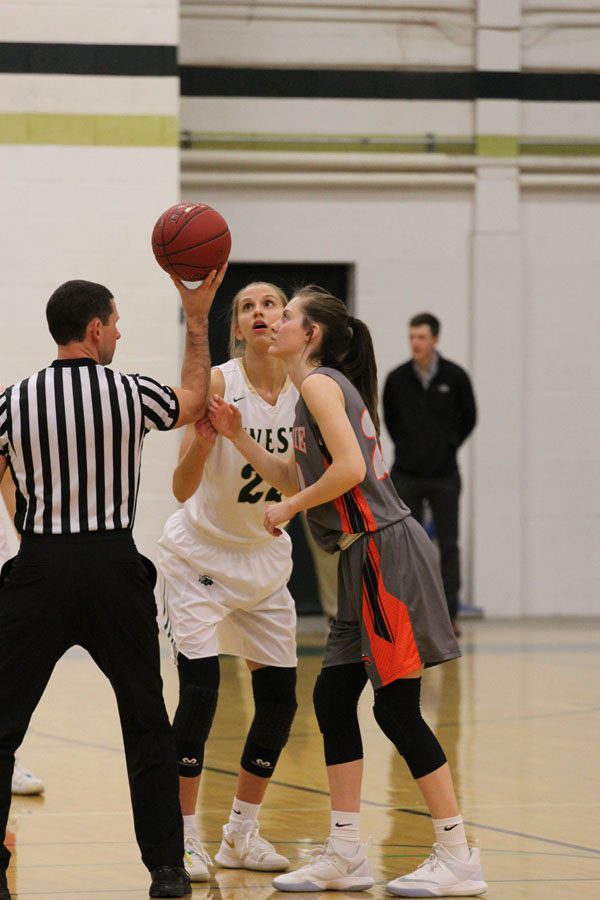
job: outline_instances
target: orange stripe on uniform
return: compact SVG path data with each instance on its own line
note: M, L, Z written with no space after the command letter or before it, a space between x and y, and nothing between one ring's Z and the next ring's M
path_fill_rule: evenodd
M353 533L353 529L351 525L346 504L344 500L344 496L342 495L334 500L334 504L341 520L342 531L346 533ZM323 455L323 459L325 471L329 468L330 463L324 453Z
M416 644L407 608L401 600L388 592L383 581L380 562L380 554L372 537L368 546L367 555L375 574L377 594L376 598L369 594L368 585L363 575L362 600L363 619L369 637L372 662L376 667L383 686L420 668L422 663ZM372 602L378 603L380 614L385 620L392 638L391 642L376 633Z
M364 495L358 486L355 486L350 493L351 493L355 500L363 518L365 525L364 531L373 532L377 530L377 526L372 512Z

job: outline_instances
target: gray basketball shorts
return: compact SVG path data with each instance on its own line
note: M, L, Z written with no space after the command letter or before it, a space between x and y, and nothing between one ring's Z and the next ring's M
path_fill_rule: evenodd
M323 667L362 662L375 690L422 667L428 667L456 658L461 655L450 621L436 551L425 530L410 516L380 531L365 534L340 553L338 572L338 610L327 640L323 663Z

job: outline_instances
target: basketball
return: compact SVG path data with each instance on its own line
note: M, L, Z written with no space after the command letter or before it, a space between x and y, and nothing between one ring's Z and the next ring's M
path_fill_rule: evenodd
M228 259L231 247L231 235L226 221L216 210L205 204L190 202L181 202L166 210L157 220L152 233L152 249L157 262L166 271L182 280L193 282L203 280L211 270L220 268Z

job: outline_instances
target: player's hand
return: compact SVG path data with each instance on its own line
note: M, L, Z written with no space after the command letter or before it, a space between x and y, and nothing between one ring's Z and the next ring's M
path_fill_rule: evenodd
M242 428L242 421L241 414L238 408L234 405L226 403L223 398L215 393L209 403L208 408L208 417L212 426L216 432L230 439L234 439Z
M274 536L278 536L282 534L282 528L276 527L290 520L292 516L288 501L283 501L268 506L265 515L264 522L264 526L270 535Z
M198 318L205 318L208 314L215 296L227 269L227 262L220 269L211 271L197 288L188 288L180 278L170 275L172 281L179 292L187 320Z
M218 433L214 428L207 416L194 423L194 426L196 434L196 439L199 444L206 445L210 447L214 446Z

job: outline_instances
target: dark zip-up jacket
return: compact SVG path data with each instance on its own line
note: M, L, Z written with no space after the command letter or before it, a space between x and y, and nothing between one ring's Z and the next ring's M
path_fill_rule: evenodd
M424 387L414 370L412 360L394 369L386 379L383 395L384 421L395 446L394 470L409 476L431 478L449 475L457 471L456 456L458 449L476 425L476 403L469 376L460 366L440 356L438 370L428 388Z

